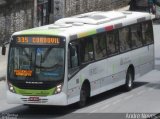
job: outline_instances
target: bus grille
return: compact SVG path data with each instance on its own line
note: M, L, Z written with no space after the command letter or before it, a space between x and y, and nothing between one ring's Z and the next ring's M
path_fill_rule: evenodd
M45 103L49 102L48 101L48 99L43 99L35 100L31 100L28 98L21 98L24 103L42 103L40 104Z

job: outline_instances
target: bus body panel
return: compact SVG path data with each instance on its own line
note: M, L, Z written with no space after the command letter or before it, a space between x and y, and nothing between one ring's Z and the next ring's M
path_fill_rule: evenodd
M115 56L93 63L92 63L88 66L87 66L80 71L79 71L77 75L72 78L68 83L68 91L71 96L72 94L71 99L69 96L68 99L69 104L79 101L80 90L84 80L87 79L90 81L91 89L91 96L93 96L104 92L120 86L125 84L126 80L126 74L128 69L130 65L133 65L135 69L135 79L139 78L138 77L143 75L152 70L153 70L154 66L154 45L151 45L137 49ZM76 85L76 81L79 80L80 80L79 84ZM92 69L96 69L94 73L90 71L93 71L94 70Z

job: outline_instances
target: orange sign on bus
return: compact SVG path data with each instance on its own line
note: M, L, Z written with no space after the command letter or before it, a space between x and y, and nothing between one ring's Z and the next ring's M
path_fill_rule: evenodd
M30 77L32 76L32 70L14 70L15 75L17 76Z
M25 43L23 44L27 43L38 44L58 44L56 45L60 44L60 38L45 37L44 37L17 37L17 43Z

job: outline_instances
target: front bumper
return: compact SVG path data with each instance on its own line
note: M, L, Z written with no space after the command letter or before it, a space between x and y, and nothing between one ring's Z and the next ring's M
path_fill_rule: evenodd
M67 97L65 93L61 92L61 93L50 96L25 96L13 93L8 90L7 93L7 102L11 104L22 104L37 105L50 105L63 106L67 105ZM31 102L30 97L37 97L40 99L36 101L34 101L32 100Z

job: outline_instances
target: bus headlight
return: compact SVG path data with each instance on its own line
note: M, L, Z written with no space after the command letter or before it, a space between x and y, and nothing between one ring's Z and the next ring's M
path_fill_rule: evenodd
M55 94L57 94L61 92L62 90L62 85L61 84L57 86L56 87Z
M11 92L15 93L15 90L12 84L8 82L8 87Z

